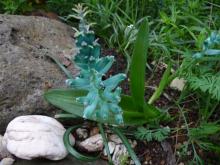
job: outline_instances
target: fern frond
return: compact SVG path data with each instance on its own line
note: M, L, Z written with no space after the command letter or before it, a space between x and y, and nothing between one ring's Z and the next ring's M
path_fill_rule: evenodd
M213 75L209 74L205 74L205 75L199 77L195 76L192 76L187 79L189 83L191 88L195 90L199 89L203 92L210 94L212 98L217 100L220 101L220 76Z
M143 140L147 140L149 142L153 140L159 141L160 142L167 138L170 132L170 128L168 126L166 127L161 128L150 130L152 129L148 129L143 127L139 127L135 133L134 134L137 139Z

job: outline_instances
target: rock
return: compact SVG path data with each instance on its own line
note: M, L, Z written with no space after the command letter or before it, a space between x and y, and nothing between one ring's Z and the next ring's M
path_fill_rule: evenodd
M59 122L54 119L50 117L38 115L30 115L28 116L21 116L16 118L11 121L7 127L6 132L3 138L3 144L11 154L15 155L16 157L29 160L40 157L45 158L52 160L61 160L67 156L67 152L63 142L63 137L65 129ZM70 139L73 145L74 143L74 139L71 135Z
M130 144L133 149L137 146L137 141L135 140L131 141L133 140L129 139L128 140Z
M89 152L93 152L102 151L103 147L103 140L101 134L97 134L97 135L92 136L89 138L83 141L79 144L79 147L88 151Z
M12 165L13 164L15 160L12 158L5 158L0 161L0 165Z
M88 137L88 133L87 129L80 128L79 127L76 131L77 136L81 139L86 139Z
M180 91L182 91L185 85L186 82L187 81L182 78L178 78L178 77L174 79L173 79L172 83L171 81L170 87L176 89Z
M115 150L116 144L113 142L108 142L108 146L109 148L110 154L113 154L114 150ZM105 157L106 155L107 157L107 153L105 148L103 153Z
M122 144L118 144L120 145L116 145L115 150L113 155L112 160L114 164L115 165L121 165L122 158L123 159L124 159L128 157L128 153L126 147Z
M117 144L122 144L122 142L120 138L115 134L113 134L109 136L109 140L115 142Z
M4 158L12 158L12 156L5 147L5 145L4 147L2 143L3 139L3 136L0 135L0 160Z
M161 147L162 147L164 152L168 154L167 155L166 159L167 165L176 165L176 161L177 162L171 146L170 143L166 142L167 141L163 141L162 143L161 141Z
M185 163L181 162L177 165L185 165L183 164Z
M55 112L53 107L48 104L43 98L42 95L47 87L48 82L53 87L64 87L66 77L56 64L44 56L49 55L58 59L62 62L63 59L68 59L73 52L74 51L73 32L72 28L62 23L55 20L51 20L47 18L30 16L0 15L0 122L0 133L3 133L8 123L17 116L35 114L54 115ZM77 72L74 66L70 66L70 70L74 73Z
M135 165L135 162L132 160L131 159L129 165Z

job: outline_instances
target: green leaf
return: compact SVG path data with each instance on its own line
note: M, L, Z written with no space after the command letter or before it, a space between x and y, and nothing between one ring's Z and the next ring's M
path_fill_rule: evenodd
M69 79L72 79L73 77L70 71L67 70L57 59L47 54L48 55L44 55L48 57L55 62L66 75Z
M155 91L149 100L148 103L151 104L159 98L167 84L170 77L171 68L171 64L169 64L165 71L159 84L159 86Z
M212 135L216 134L220 132L220 125L215 123L202 123L199 127L195 128L190 128L190 134L193 138L197 138L197 139L199 138L208 137Z
M49 102L55 106L58 107L63 110L69 113L82 117L83 115L84 106L83 105L76 102L76 99L77 97L86 95L87 92L81 90L65 89L53 89L48 91L44 94L44 98Z
M71 133L71 132L80 127L82 126L78 125L76 126L75 126L68 128L64 134L63 138L64 144L68 152L72 155L79 160L89 162L94 161L98 159L99 159L100 156L99 155L95 157L92 157L83 155L75 150L71 145L69 138Z
M98 126L102 137L105 148L106 153L107 153L109 164L109 165L113 165L113 164L110 152L108 144L108 141L104 131L103 125L100 123L98 123Z
M147 103L146 102L143 109L145 117L148 121L153 121L157 119L159 119L162 114L162 113L159 109L154 106Z
M57 107L69 113L80 117L83 118L83 116L84 106L76 101L76 98L83 96L84 96L88 93L86 91L71 89L54 89L47 91L44 95L45 99L52 104ZM121 99L120 104L119 104L122 109L123 113L124 125L141 125L146 123L149 121L156 120L161 114L161 113L156 107L149 105L145 105L144 108L144 112L138 112L135 105L134 105L132 97L124 95L122 95ZM114 119L115 118L109 117L104 123L113 124L115 124ZM100 120L96 118L89 118L89 120L93 120L94 121L103 123L103 121Z
M170 128L169 127L165 127L156 129L151 129L142 127L138 127L136 131L135 130L134 134L137 139L143 140L147 140L149 142L153 140L160 141L160 142L167 138L170 132Z
M88 93L87 92L82 90L68 89L54 89L50 90L44 94L45 99L53 105L67 112L80 117L83 118L84 114L84 109L85 109L84 105L78 102L77 103L77 98L84 96ZM115 124L114 122L114 118L110 117L104 122L110 124ZM97 118L95 118L93 116L88 118L88 119L91 120L98 122L102 122L103 124L103 121L102 121Z
M139 111L141 111L143 106L144 106L144 99L145 79L145 71L146 65L147 53L149 42L149 37L148 20L146 19L145 18L141 25L139 31L137 35L137 38L135 42L134 49L132 57L131 67L130 74L130 86L132 97L134 101L136 106L138 107Z
M220 154L220 145L212 142L210 141L205 140L203 141L198 141L198 143L197 143L199 146L200 147L203 149L208 151L209 150L216 152Z
M59 119L65 118L63 119L69 119L67 118L71 119L75 119L80 117L73 114L69 114L65 113L66 114L60 113L62 114L57 114L53 117Z
M141 125L147 123L147 122L156 120L162 116L160 115L163 115L163 113L161 113L161 111L154 106L150 105L146 103L145 104L143 108L143 112L138 112L137 108L135 105L133 100L131 96L123 95L122 94L120 104L119 104L123 111L123 115L125 124L128 125Z

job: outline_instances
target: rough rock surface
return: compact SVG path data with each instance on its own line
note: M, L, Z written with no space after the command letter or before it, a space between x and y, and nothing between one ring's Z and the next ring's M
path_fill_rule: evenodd
M55 20L51 20L47 18L30 16L20 16L0 15L0 122L0 133L2 133L10 120L17 116L23 115L36 114L52 115L54 111L52 107L44 101L42 95L45 89L49 86L56 87L60 87L64 86L65 76L55 63L44 56L46 55L50 55L61 60L65 57L70 57L73 51L73 30L68 26ZM72 67L73 72L76 70Z
M103 149L104 143L103 145L103 140L101 134L97 134L93 136L92 136L85 140L80 143L79 145L81 149L84 149L89 152L94 152L101 151Z
M14 158L12 156L8 151L5 146L4 147L2 143L3 141L3 137L4 136L0 135L0 160L4 159L5 158Z
M9 152L19 158L30 160L36 158L46 158L52 160L60 160L66 157L68 153L64 145L63 140L63 136L66 130L58 121L53 118L45 116L37 115L29 115L27 116L20 116L12 120L7 127L6 132L3 138L3 146L5 146ZM70 135L70 140L73 145L76 140Z
M128 157L128 152L126 148L123 144L118 144L120 145L116 145L112 159L112 160L114 164L115 165L121 165L121 161L123 158L124 157Z

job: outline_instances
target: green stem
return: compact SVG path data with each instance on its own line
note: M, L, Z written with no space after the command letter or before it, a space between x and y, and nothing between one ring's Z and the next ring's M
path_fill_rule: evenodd
M70 142L70 138L69 138L71 134L72 131L76 130L76 129L81 127L83 125L78 125L68 128L64 134L63 138L64 144L68 152L72 155L79 160L84 161L90 162L99 159L100 155L96 156L97 157L92 157L83 155L77 151L73 148Z
M207 114L206 120L207 120L211 117L213 113L216 109L216 108L219 104L218 100L212 107L211 111Z
M108 145L108 142L104 132L103 125L100 123L98 123L98 125L101 135L102 136L105 147L106 152L108 157L109 163L110 165L114 165L113 164L110 152Z
M152 96L151 97L148 102L148 104L151 104L158 99L167 85L169 83L167 83L169 79L171 70L171 64L169 64L163 75L161 80L159 84L159 87L157 88L156 89Z
M66 75L69 79L73 79L73 77L71 73L61 64L58 60L53 57L49 55L44 55L46 56L53 60L60 68Z

